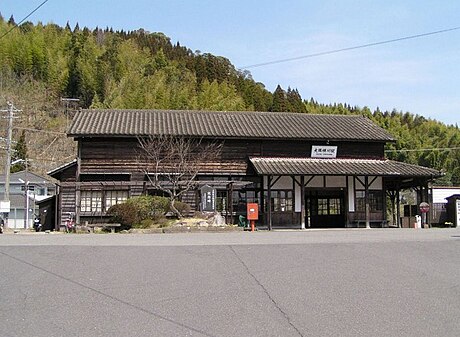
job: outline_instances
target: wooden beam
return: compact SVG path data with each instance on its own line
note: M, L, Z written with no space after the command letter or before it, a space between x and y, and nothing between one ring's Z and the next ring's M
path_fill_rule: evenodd
M267 179L268 191L267 202L268 214L267 212L268 220L268 230L272 231L272 214L271 207L272 209L271 194L271 186L272 188L271 180L272 176L268 174Z
M369 177L367 176L365 176L365 214L366 228L370 228L370 212L369 193Z
M270 188L274 186L281 178L283 176L279 176L273 181L274 182L269 185ZM271 177L270 175L269 177Z
M400 207L401 207L400 200L400 189L399 186L396 192L396 207L397 223L397 227L400 228L401 228L401 223L400 218L401 220Z
M305 209L305 190L304 177L303 174L300 178L300 189L301 187L300 194L301 212L301 229L305 229L305 218L306 214Z
M310 182L317 176L314 175L310 177L304 185L306 188Z

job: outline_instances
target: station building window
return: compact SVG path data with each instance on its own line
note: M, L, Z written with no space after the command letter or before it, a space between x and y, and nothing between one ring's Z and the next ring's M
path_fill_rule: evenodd
M125 202L128 198L128 190L109 190L105 191L97 190L88 190L86 191L81 191L81 211L94 213L106 211L112 206L118 204Z
M274 212L292 212L293 210L293 191L291 190L271 190L271 211Z
M383 192L380 190L371 190L367 192L369 193L369 207L371 212L383 211ZM365 212L365 191L363 190L356 190L355 196L357 197L355 199L356 211L362 212Z

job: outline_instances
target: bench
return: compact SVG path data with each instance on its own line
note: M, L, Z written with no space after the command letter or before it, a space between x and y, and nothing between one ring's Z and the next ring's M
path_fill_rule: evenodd
M95 233L94 232L94 228L97 228L110 229L111 233L115 233L115 229L118 227L122 226L121 225L120 223L96 223L94 224L85 224L85 226L89 228L91 232Z
M375 225L378 225L378 227L384 228L388 227L388 221L386 220L379 220L371 219L373 220L369 220L369 223L371 228L375 227ZM360 219L356 220L350 221L348 227L365 228L366 228L366 220ZM374 225L374 226L371 225L375 224Z

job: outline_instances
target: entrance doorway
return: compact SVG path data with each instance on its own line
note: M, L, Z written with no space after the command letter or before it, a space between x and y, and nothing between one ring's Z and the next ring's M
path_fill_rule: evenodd
M340 228L345 227L346 222L345 201L345 190L308 190L305 195L306 205L306 225L312 228Z

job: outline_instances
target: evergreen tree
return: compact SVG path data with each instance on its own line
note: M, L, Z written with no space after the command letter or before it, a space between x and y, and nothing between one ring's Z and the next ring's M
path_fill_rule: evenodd
M386 155L390 158L416 164L423 164L447 172L442 184L460 184L460 150L449 150L460 147L460 131L457 125L450 126L409 112L374 110L345 103L320 104L313 98L303 101L297 89L283 90L279 84L273 94L261 83L255 82L249 71L237 71L228 59L206 53L194 52L179 43L171 43L171 39L162 33L150 33L141 29L132 32L116 31L111 28L89 30L76 24L72 31L68 22L63 29L55 24L42 25L26 22L6 36L0 42L0 76L2 80L2 96L14 98L17 103L21 96L29 99L20 103L28 108L27 125L63 132L62 119L54 103L60 97L80 98L81 107L184 109L282 111L336 114L354 114L366 116L391 133L397 141L386 145ZM51 152L60 152L63 159L74 152L70 145L69 151L60 149L58 141L29 134L30 154L42 153L49 143L53 143ZM4 32L16 25L13 16L7 21L0 17L0 30ZM421 151L416 149L434 149Z
M11 15L8 21L8 24L14 26L16 26L15 19L14 21L14 17L15 16Z
M288 107L287 96L286 92L282 89L280 85L278 85L273 94L273 102L270 111L277 112L283 112L288 111Z
M10 171L12 173L22 171L26 169L27 153L27 146L26 139L25 130L23 130L18 141L15 146L13 150L12 159L13 162L17 160L21 160L21 161L11 166Z
M306 107L302 100L301 96L298 91L297 89L292 89L288 86L287 96L286 94L287 102L288 106L287 111L292 112L305 113L306 111Z

